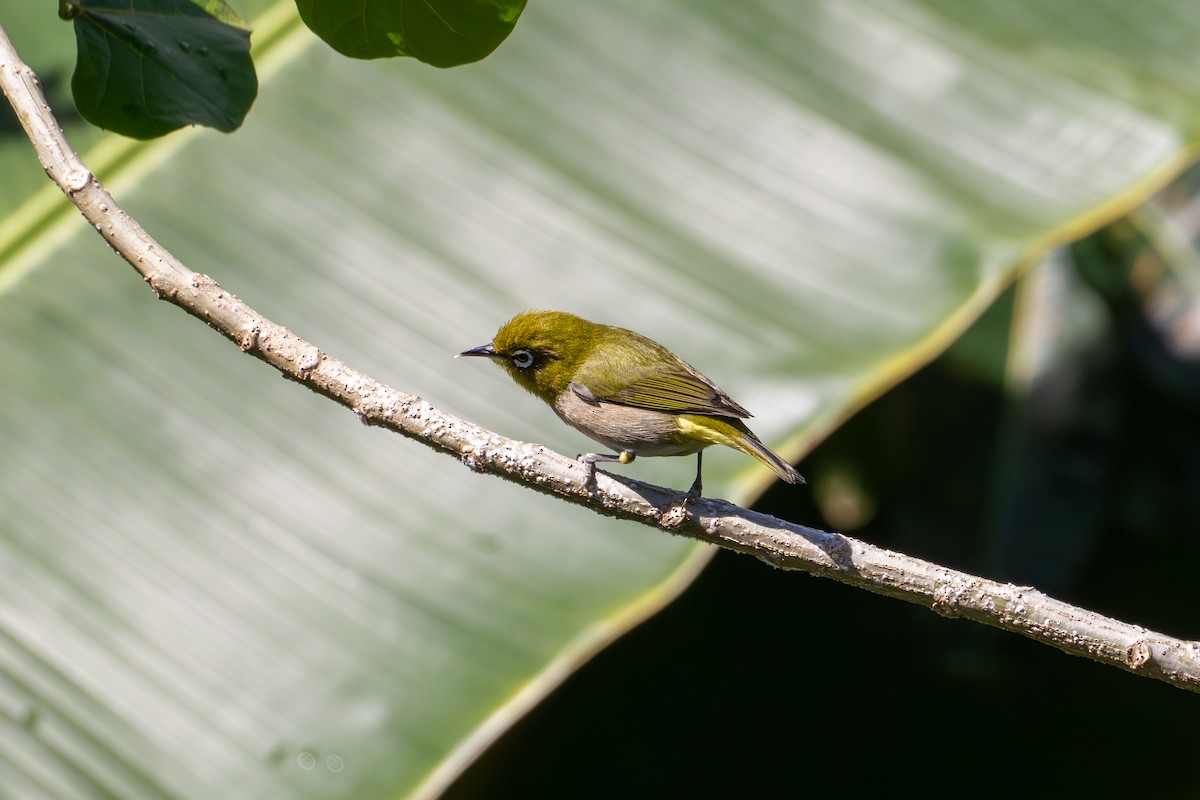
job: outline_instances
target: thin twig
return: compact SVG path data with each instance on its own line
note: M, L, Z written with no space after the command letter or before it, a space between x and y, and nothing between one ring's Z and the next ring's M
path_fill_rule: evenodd
M542 447L510 440L444 413L416 395L399 392L350 367L253 310L206 275L190 271L128 216L71 149L44 99L36 76L20 59L0 27L0 83L36 151L43 168L105 240L143 276L158 297L179 306L237 344L241 350L272 365L289 378L349 408L366 424L384 427L456 457L475 471L490 473L603 514L633 520L755 556L778 567L806 571L928 607L943 615L962 617L1012 631L1065 651L1200 692L1200 643L1172 638L1050 598L1037 590L988 580L879 548L848 537L789 523L721 501L702 499L682 507L677 492L601 473L593 492L588 490L582 465Z

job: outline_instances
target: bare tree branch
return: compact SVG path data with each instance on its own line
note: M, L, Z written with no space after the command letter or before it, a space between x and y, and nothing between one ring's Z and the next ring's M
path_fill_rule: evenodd
M1177 639L1055 600L1034 589L996 582L882 549L851 538L782 521L721 501L702 499L683 507L678 492L600 473L593 491L586 486L583 465L539 446L510 440L444 413L416 395L399 392L354 369L258 313L207 276L189 270L130 218L71 149L46 103L36 76L20 59L0 27L0 83L48 175L111 246L149 283L157 297L175 304L289 378L351 409L365 424L381 426L454 456L475 471L490 473L606 515L628 519L752 555L780 568L801 570L928 607L943 615L963 617L1027 636L1067 652L1200 692L1200 643Z

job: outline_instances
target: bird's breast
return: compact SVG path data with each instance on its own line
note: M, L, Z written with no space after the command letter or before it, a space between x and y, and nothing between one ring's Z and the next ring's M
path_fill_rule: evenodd
M669 456L691 454L701 449L708 444L683 437L675 414L596 400L585 400L569 388L559 395L553 406L562 420L594 440L618 451L629 450L640 456Z

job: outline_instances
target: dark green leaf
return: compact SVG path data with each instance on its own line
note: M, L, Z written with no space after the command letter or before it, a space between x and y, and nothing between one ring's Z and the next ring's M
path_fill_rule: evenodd
M79 55L72 84L76 105L82 117L96 125L137 139L155 138L188 124L200 124L228 132L239 127L257 94L257 79L249 52L249 32L222 0L205 0L204 5L188 0L106 0L80 3L74 21Z
M403 0L368 0L362 3L347 3L342 0L296 0L303 21L329 45L344 55L362 59L402 56L411 56L436 67L449 67L477 61L489 55L511 32L525 5L525 0L426 0L414 3Z

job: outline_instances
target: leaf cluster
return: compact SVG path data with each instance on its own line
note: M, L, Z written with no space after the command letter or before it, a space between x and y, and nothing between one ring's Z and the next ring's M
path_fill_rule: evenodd
M77 44L77 63L71 87L80 116L97 126L138 139L156 138L186 125L201 125L228 132L240 127L257 95L258 82L251 54L251 31L225 0L60 0L59 16L73 23ZM337 52L358 59L410 56L437 67L456 66L485 58L507 37L524 7L524 0L437 0L420 3L380 0L351 4L333 0L296 0L303 21Z

